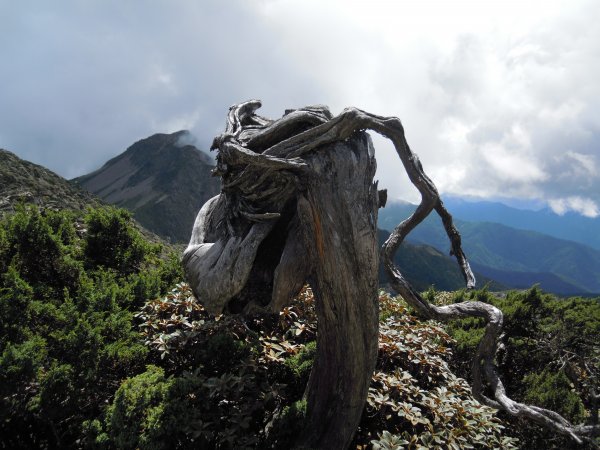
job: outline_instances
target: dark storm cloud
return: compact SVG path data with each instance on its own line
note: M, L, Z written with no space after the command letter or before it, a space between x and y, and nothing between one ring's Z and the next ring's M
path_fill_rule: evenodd
M2 2L0 12L6 26L0 36L0 52L5 63L0 73L2 100L0 104L0 146L13 150L22 157L44 165L67 177L75 176L94 169L138 139L157 132L170 132L190 127L201 144L208 145L214 135L222 130L228 105L251 98L262 98L273 115L280 115L284 108L318 96L319 90L277 53L277 43L264 31L268 24L242 1L229 2L225 8L222 1L144 3L115 1L111 2L39 2L34 6L26 2ZM293 86L293 93L285 93L288 86Z
M442 192L481 197L518 197L548 202L558 211L575 210L588 215L597 214L600 203L600 83L600 10L595 1L559 1L487 2L457 1L384 2L296 0L131 2L90 0L83 2L0 2L3 27L0 37L0 52L4 63L0 75L0 145L69 177L89 172L136 141L153 133L190 129L199 147L208 147L214 135L222 131L228 106L253 97L263 100L263 116L279 117L286 108L318 103L330 104L334 113L352 105L382 115L397 115L403 120L409 142ZM419 200L389 143L375 138L380 178L392 197Z

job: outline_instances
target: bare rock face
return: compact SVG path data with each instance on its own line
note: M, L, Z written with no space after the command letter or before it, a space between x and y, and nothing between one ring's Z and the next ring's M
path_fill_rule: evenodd
M101 168L89 174L76 178L74 181L87 190L97 195L105 201L130 210L141 224L158 235L173 242L186 243L197 211L206 201L219 192L220 187L218 179L212 176L214 161L189 142L187 130L170 134L156 134L133 144L125 152L110 160Z

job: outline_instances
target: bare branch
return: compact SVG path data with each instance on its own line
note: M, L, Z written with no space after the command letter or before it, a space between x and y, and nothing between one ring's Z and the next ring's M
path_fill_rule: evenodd
M552 430L569 436L577 442L589 441L595 427L573 425L555 412L516 402L509 398L497 373L494 361L502 331L503 315L497 307L480 302L467 302L438 307L427 302L407 281L393 262L393 257L406 236L434 210L441 218L467 287L475 287L475 278L462 249L460 236L433 183L408 145L400 119L374 115L355 108L348 108L335 118L325 106L315 106L287 112L283 118L274 121L255 115L261 101L252 100L230 108L225 132L214 139L213 148L219 150L216 173L222 177L222 193L203 207L198 216L190 243L184 254L184 263L190 284L209 310L219 312L228 308L248 311L256 307L277 310L286 304L308 278L318 299L319 332L317 357L307 392L312 413L310 423L320 430L311 445L322 446L326 443L347 444L362 409L355 406L364 400L374 361L377 320L376 291L376 272L377 250L372 247L376 234L377 207L386 202L373 182L375 163L370 140L363 130L372 130L391 140L410 180L421 194L421 201L414 213L395 228L381 250L381 262L395 290L424 317L442 321L467 317L482 317L487 323L472 364L473 393L481 402L519 417L527 418ZM352 390L352 407L336 405L332 425L345 431L329 430L324 418L331 416L332 407L316 400L321 396L335 402L336 383L328 375L337 368L342 371L346 389ZM346 360L344 339L360 349L353 363ZM262 305L256 305L255 289L268 297ZM354 275L363 262L366 274ZM359 377L353 373L359 365L363 369ZM490 397L484 394L486 387L494 394Z

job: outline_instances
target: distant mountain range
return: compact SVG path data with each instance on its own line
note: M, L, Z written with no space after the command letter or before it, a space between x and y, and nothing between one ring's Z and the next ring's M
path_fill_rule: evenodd
M499 223L517 229L535 231L558 238L577 242L591 247L600 250L600 216L594 218L586 217L574 212L568 212L562 215L558 215L548 208L536 211L513 208L497 202L481 201L469 201L456 197L445 197L444 201L447 207L457 219L474 222L490 222Z
M503 284L518 288L527 287L537 283L545 290L561 294L581 294L600 293L600 251L572 240L559 239L542 233L509 227L500 223L482 222L471 222L459 219L455 221L462 236L463 247L474 269L478 272ZM408 240L432 246L446 254L449 250L449 243L440 220L435 214L431 215L408 236ZM393 202L380 211L379 227L391 229L411 214L417 206L404 202ZM447 206L451 213L457 217L467 217L466 206L456 212L448 202ZM515 209L504 206L498 209L510 211ZM517 211L514 216L521 214Z
M401 245L396 254L394 261L401 271L403 275L416 290L423 291L434 285L436 290L452 291L464 288L465 282L455 259L446 255L430 245L421 244L405 241ZM501 283L479 271L475 270L475 275L480 286L488 285L490 290L497 291L509 289L508 285ZM384 230L378 230L379 245L383 245L390 233ZM380 269L379 279L380 285L389 288L387 277L381 267Z
M196 214L205 202L220 191L220 181L211 175L213 160L195 147L185 143L187 132L181 131L173 134L156 134L133 144L126 151L110 160L98 170L69 182L45 168L22 160L8 151L0 150L0 212L13 210L16 202L25 201L48 207L82 210L87 205L98 205L104 201L129 209L141 224L158 235L175 243L187 243ZM576 240L593 240L594 231L600 231L596 219L577 218L570 215L558 216L548 211L524 211L491 202L466 202L453 198L446 202L463 237L463 246L476 274L479 286L487 284L494 290L529 287L537 282L546 291L567 295L600 293L600 251ZM455 260L448 256L449 245L439 217L432 215L411 233L398 251L396 262L408 280L420 291L432 285L441 290L456 290L465 285ZM379 211L379 241L383 242L395 226L413 212L415 205L403 202L392 202ZM551 233L562 235L570 240L553 237Z
M99 169L91 173L72 180L105 201L130 210L138 221L151 231L175 243L187 243L189 239L196 214L203 204L220 191L220 180L210 175L214 165L213 160L194 146L185 143L188 132L184 130L170 134L156 134L133 144L123 153L111 159Z

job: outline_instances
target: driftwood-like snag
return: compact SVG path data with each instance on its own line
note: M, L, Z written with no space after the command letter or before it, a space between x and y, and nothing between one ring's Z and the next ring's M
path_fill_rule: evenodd
M474 395L485 404L534 421L581 442L593 433L592 427L574 426L555 412L515 402L507 397L494 365L503 318L501 311L491 305L479 302L467 302L440 307L429 304L409 285L393 262L394 254L409 232L434 210L440 215L468 288L474 287L475 280L461 246L461 239L433 183L424 172L418 158L408 147L400 119L377 116L350 107L334 118L324 105L289 111L279 120L266 119L255 113L261 104L254 100L230 107L225 132L214 139L212 149L218 150L216 174L222 177L222 192L204 205L198 214L183 262L188 280L198 298L213 313L231 312L249 314L258 311L279 312L308 281L315 293L318 324L317 353L305 395L307 402L306 432L298 437L298 445L311 448L347 449L360 420L377 356L378 318L378 269L380 258L395 290L423 316L441 321L470 316L485 317L487 325L472 366ZM384 245L380 255L377 245L377 209L385 203L385 191L378 191L374 178L376 166L374 152L367 128L391 140L411 181L421 193L422 200L413 215L398 225ZM487 388L494 397L484 394Z

